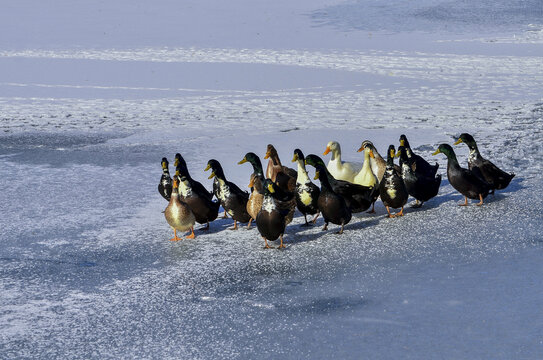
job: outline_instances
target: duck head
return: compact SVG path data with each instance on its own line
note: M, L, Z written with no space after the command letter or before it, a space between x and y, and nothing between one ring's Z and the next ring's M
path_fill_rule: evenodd
M204 170L204 171L208 171L210 168L212 171L211 175L207 178L211 179L215 177L224 180L224 175L222 167L218 161L214 159L212 159L208 161L207 166Z
M471 149L476 148L477 146L473 136L467 133L462 133L454 144L455 145L457 145L463 142L464 143Z
M400 146L402 146L406 148L410 148L410 146L406 136L403 133L400 137L399 142L400 142Z
M327 146L324 152L323 151L323 155L327 155L330 152L332 152L332 158L335 158L335 155L341 152L341 149L339 143L336 141L330 141L327 145Z

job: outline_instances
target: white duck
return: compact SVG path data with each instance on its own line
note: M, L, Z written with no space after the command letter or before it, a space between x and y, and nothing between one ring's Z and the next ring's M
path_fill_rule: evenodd
M332 152L332 156L330 160L327 165L328 170L336 180L343 180L353 182L355 176L359 173L362 168L362 164L357 162L347 162L341 161L341 149L339 143L336 141L330 141L327 145L326 149L322 155L326 155L330 152Z
M371 166L371 162L370 158L375 158L373 153L369 147L360 147L359 152L364 151L364 162L362 168L358 174L354 178L354 183L357 184L369 187L377 187L379 183L377 177L373 172Z

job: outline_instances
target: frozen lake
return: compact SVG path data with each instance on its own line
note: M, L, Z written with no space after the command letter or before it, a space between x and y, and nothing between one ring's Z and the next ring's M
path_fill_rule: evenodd
M543 54L542 5L539 1L480 2L425 0L413 5L395 1L384 4L372 1L231 2L203 1L112 2L86 5L61 0L53 6L30 0L10 2L0 16L0 47L0 204L0 358L190 358L393 359L402 358L539 359L543 357L543 276L542 209ZM289 166L294 148L321 155L328 141L339 140L346 160L363 161L357 150L363 140L372 140L382 154L405 133L416 153L439 164L444 178L439 195L419 209L407 208L404 218L388 219L379 200L376 214L357 214L339 237L334 226L322 233L322 218L311 228L300 227L304 218L298 213L287 229L285 251L265 250L256 228L229 231L232 220L214 220L209 233L196 232L196 239L174 243L162 212L167 204L155 190L161 175L160 159L181 151L194 178L211 188L203 169L211 157L221 161L228 179L246 189L251 167L237 164L249 150L263 157L268 143L274 144L284 164ZM462 198L447 182L445 156L430 156L440 143L452 143L461 132L473 133L483 154L505 170L518 174L508 188L488 197L483 206L457 207ZM466 167L467 146L454 146L460 161Z

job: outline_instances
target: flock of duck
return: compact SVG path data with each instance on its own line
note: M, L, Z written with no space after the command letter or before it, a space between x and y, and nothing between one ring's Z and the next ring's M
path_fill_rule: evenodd
M279 248L284 248L283 236L287 224L291 223L296 208L304 215L305 227L315 223L320 213L324 219L323 230L327 230L329 222L341 226L339 234L343 233L344 226L351 220L352 214L369 210L373 214L376 200L380 197L386 208L389 217L403 216L404 207L410 194L417 201L412 207L419 207L438 194L442 176L437 174L438 164L432 165L413 152L405 135L401 135L399 148L389 145L386 162L369 140L363 141L357 152L364 152L364 163L342 162L340 144L335 141L329 142L323 155L332 154L327 166L319 156L312 154L305 157L300 149L294 150L292 162L297 163L297 170L282 165L276 150L272 145L268 145L264 159L269 159L265 174L260 158L254 153L248 152L238 164L248 163L254 168L249 180L250 193L241 189L235 184L227 180L219 161L210 159L204 171L212 170L209 179L213 179L213 189L210 193L202 184L191 177L184 159L179 153L175 155L175 174L172 179L169 172L169 164L166 158L162 159L163 173L158 186L159 193L169 202L164 212L167 221L174 231L173 241L181 240L176 231L191 232L186 238L194 238L194 223L206 224L202 231L209 230L209 223L217 218L220 205L234 221L233 231L238 228L238 222L247 224L248 229L255 220L257 229L265 241L265 247L270 248L268 241L280 240ZM462 133L454 145L464 143L469 147L468 168L461 168L451 145L441 143L433 155L441 153L448 157L447 174L450 184L466 198L460 206L468 206L468 198L478 200L477 205L482 205L484 198L495 190L504 189L515 175L504 172L492 163L481 156L474 138L466 133ZM310 180L305 165L315 166L315 179L320 181L320 188ZM391 213L390 208L401 209L396 213ZM399 166L394 164L395 157L399 157ZM308 223L307 215L314 215Z

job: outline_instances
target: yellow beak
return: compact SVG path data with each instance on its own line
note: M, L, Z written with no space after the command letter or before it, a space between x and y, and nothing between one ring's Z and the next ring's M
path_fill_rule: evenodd
M456 145L457 145L463 142L461 138L460 138L453 144Z
M298 160L298 155L296 154L295 153L291 162L294 162Z
M400 152L402 151L398 150L395 155L396 159L397 158L400 156Z
M405 146L405 140L400 140L400 146Z
M324 150L323 155L326 155L331 151L329 146L327 146L325 152Z
M318 180L320 175L319 172L320 171L316 171L315 175L314 180Z
M209 175L208 179L211 179L215 177L215 173L213 171L210 176Z
M440 149L438 149L431 155L436 155L440 153L441 153Z
M390 150L390 154L392 158L395 158L395 151L394 150Z
M271 192L269 193L274 193L275 191L272 184L270 184L272 183L268 184L268 190Z
M162 168L165 169L167 168L166 162L162 162Z
M264 155L264 159L268 159L271 155L270 152L266 152L265 157Z
M239 160L238 164L242 164L248 161L247 160L245 157L240 161Z

